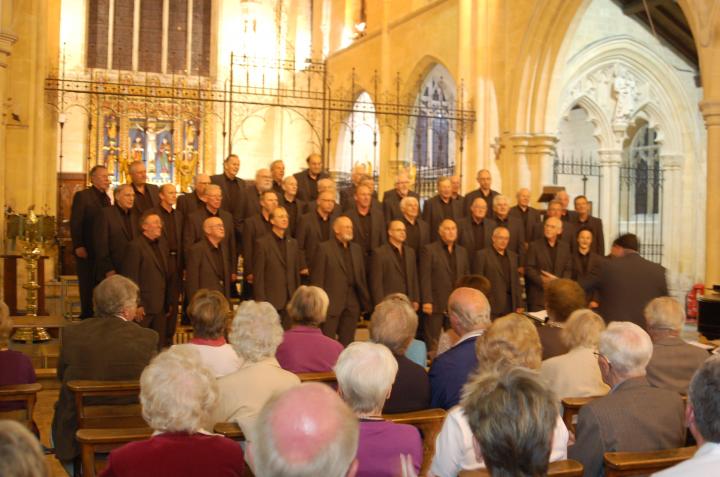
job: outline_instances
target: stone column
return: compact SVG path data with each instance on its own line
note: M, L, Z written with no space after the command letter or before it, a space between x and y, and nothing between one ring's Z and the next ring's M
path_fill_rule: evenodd
M705 285L711 287L715 284L720 284L720 100L704 100L699 105L705 121L707 132L707 168L706 177L707 185L706 218L705 265Z
M515 193L519 187L530 186L531 178L533 175L528 163L532 162L529 158L529 145L532 136L526 134L516 134L509 137L509 155L510 162L506 162L504 169L502 192L509 197L514 197Z
M680 269L679 262L679 243L675 226L680 223L678 221L679 214L678 209L681 204L681 171L682 155L660 154L660 166L662 173L662 193L661 210L663 254L663 265L670 270L678 271Z
M548 185L552 183L552 162L555 156L556 146L558 139L556 136L549 134L535 134L530 137L528 145L528 153L527 158L530 175L529 187L533 198L536 199L540 196L544 185Z
M600 205L600 217L603 221L606 251L609 249L609 245L616 238L619 228L619 211L617 202L619 195L620 166L622 162L622 149L598 149L598 160L601 170Z
M5 150L6 146L6 118L10 112L6 110L5 98L7 98L6 88L7 89L8 62L15 42L18 38L4 29L0 31L0 113L0 153L0 205L4 207L7 201L6 192L6 177L7 179L6 167L7 155ZM5 250L5 214L0 212L0 249ZM4 278L2 275L2 271L0 268L0 283Z

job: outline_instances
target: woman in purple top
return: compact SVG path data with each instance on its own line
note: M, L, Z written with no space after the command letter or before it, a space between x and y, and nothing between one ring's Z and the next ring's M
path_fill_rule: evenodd
M329 302L326 292L321 288L314 286L300 286L294 293L287 306L288 314L293 323L293 327L284 333L283 340L276 352L276 357L282 368L295 373L331 371L343 349L342 345L337 341L322 334L320 326L325 320Z
M357 477L388 477L401 475L401 455L410 456L416 474L420 472L423 456L423 448L421 436L415 427L384 420L381 413L386 400L390 394L398 369L397 362L387 347L379 344L367 342L353 342L340 355L335 368L340 394L360 419L359 440L357 458L359 464Z
M190 348L172 348L156 356L144 370L140 378L140 399L144 419L155 432L150 439L127 444L111 452L108 459L108 464L100 477L155 477L162 476L187 477L203 475L223 477L242 477L245 466L242 449L237 443L222 436L209 433L204 428L208 423L210 414L218 399L218 382L209 369L202 364L197 350Z
M4 302L0 301L0 385L30 384L36 382L36 376L31 362L28 357L21 353L8 348L10 336L12 329L12 323L9 316L9 311L7 306ZM24 402L13 402L0 402L0 411L20 410L25 408Z

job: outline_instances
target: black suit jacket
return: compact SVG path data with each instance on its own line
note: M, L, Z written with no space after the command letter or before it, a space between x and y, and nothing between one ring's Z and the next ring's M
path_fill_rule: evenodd
M301 268L310 267L313 262L315 253L319 245L323 240L320 227L320 218L315 208L302 215L299 220L298 225L296 238L297 238L301 253ZM340 215L339 206L336 206L328 219L330 223L330 238L333 238L332 226L332 222Z
M76 248L83 247L87 250L89 260L95 258L95 248L94 235L96 222L104 207L106 207L98 195L97 191L94 187L90 187L84 190L78 191L73 197L70 219L70 229L72 241L73 255Z
M398 364L398 371L394 382L391 389L391 393L383 408L383 413L400 413L417 411L430 408L430 383L428 375L425 369L421 366L404 356L394 354Z
M394 293L402 293L408 296L412 302L419 302L420 298L416 255L413 249L403 244L404 274L400 262L397 258L392 245L388 243L375 248L371 258L370 273L370 290L372 299L375 306L379 303L388 295Z
M294 174L298 184L297 197L304 201L309 202L317 200L317 193L312 191L316 189L311 188L310 182L314 180L309 177L308 169ZM327 172L322 171L315 181L329 177Z
M415 221L419 229L419 244L416 248L415 253L417 258L419 259L422 248L430 242L431 237L430 233L430 229L427 223L421 218L417 217ZM400 220L406 225L406 229L411 226L410 222L403 216Z
M127 247L130 242L140 234L138 222L139 218L138 212L134 208L130 210L131 231L125 229L121 209L117 206L103 208L96 222L96 229L94 234L96 258L95 264L96 272L96 279L102 282L107 272L114 271L119 272L124 261Z
M504 222L500 221L496 216L495 220L498 226L505 226L510 231L510 239L508 245L508 250L515 252L518 256L520 266L523 266L526 252L525 244L527 240L525 236L525 229L522 220L508 215L507 220Z
M120 271L125 276L131 279L138 285L140 293L140 302L147 314L158 314L167 312L170 301L170 288L167 284L169 251L167 243L161 235L158 244L162 260L159 260L145 237L141 235L132 240L127 248L126 257Z
M475 237L473 231L473 220L471 216L468 216L461 219L457 222L458 228L458 243L467 249L468 253L472 255L472 259L473 261L476 250ZM483 248L492 247L492 233L496 226L496 222L492 219L484 218L484 241Z
M382 210L378 207L370 207L370 214L371 228L369 237L363 237L360 225L360 217L357 208L353 207L342 214L351 219L353 226L353 241L362 247L362 242L369 241L371 251L378 247L386 242L387 231Z
M465 196L463 209L465 215L471 215L470 209L474 200L478 197L482 197L486 201L487 205L487 218L494 218L493 203L495 196L499 195L499 192L491 189L488 197L484 196L479 188L472 191Z
M253 296L255 301L266 301L270 303L278 310L284 309L291 296L300 285L300 254L297 241L291 237L286 237L287 260L282 254L272 231L257 240L254 252L254 269Z
M665 273L665 269L661 266L645 259L636 253L627 253L625 256L606 260L587 277L580 280L580 284L588 291L598 290L600 305L598 312L606 321L632 321L645 329L645 322L643 314L644 307L654 298L668 295L668 291Z
M138 380L142 372L156 352L159 335L153 330L144 328L133 322L128 322L116 317L86 319L75 325L66 327L63 332L63 341L57 363L57 377L62 383L52 422L52 435L58 460L68 461L81 454L75 439L75 432L77 428L77 418L74 393L67 388L67 382L73 380Z
M383 195L382 204L386 222L389 222L393 220L399 220L403 218L403 215L400 208L400 203L401 199L398 194L395 188L386 191ZM420 197L418 193L413 191L409 191L408 196L413 197L420 201Z
M584 273L581 260L580 251L576 250L572 252L573 266L573 274L572 276L573 280L580 282L585 279L597 269L601 267L606 258L591 251L589 252L589 256L587 269L587 273ZM599 299L599 293L596 291L586 293L587 301Z
M439 226L445 218L442 209L440 196L436 195L425 202L422 216L424 221L427 222L430 230L430 240L434 242L440 239L438 232L438 228ZM449 217L456 222L464 216L463 202L461 201L451 199L452 209L452 217Z
M562 234L559 236L559 240L567 244L570 248L572 252L577 249L577 227L575 223L568 221L562 221ZM544 238L544 221L543 221L534 225L534 229L530 243L543 238Z
M184 265L183 259L184 257L184 249L182 241L183 240L184 224L186 219L180 211L176 208L173 214L175 227L175 233L178 249L176 259L176 270L179 271L183 269ZM165 220L163 220L163 226L162 235L168 244L168 248L170 246L170 242L168 240L168 228ZM164 219L166 211L159 209L163 208L161 206L155 209L162 220Z
M247 186L245 193L245 208L243 216L246 219L255 216L261 212L260 196L254 184ZM279 204L279 197L278 202Z
M348 289L349 285L348 278L348 271L342 256L339 243L333 235L331 239L320 244L314 256L310 277L311 284L323 288L328 295L330 302L327 315L339 316L346 307ZM352 258L355 289L362 311L370 311L370 298L367 285L363 254L359 245L351 242L349 245Z
M572 261L571 252L568 244L560 240L556 241L556 259L553 267L550 252L550 248L545 238L542 238L530 243L526 259L525 271L527 304L530 311L537 311L545 308L544 293L544 289L541 277L541 271L547 271L559 278L572 278Z
M299 221L302 215L308 211L307 202L297 198L296 197L291 206L283 194L280 198L279 204L287 210L289 217L289 224L288 231L293 237L297 237L297 230Z
M582 229L586 229L591 231L593 235L593 238L590 250L601 256L605 256L604 234L602 220L596 217L590 216L586 222L580 222L579 218L576 213L572 220L573 226L574 224L576 235Z
M237 177L234 179L238 186L237 198L236 203L232 203L226 177L224 173L211 176L211 183L220 186L222 193L222 198L221 209L230 213L233 221L234 235L238 245L242 234L242 229L246 211L247 191L247 187L246 182L242 179ZM226 234L229 232L226 227Z
M246 277L253 273L254 251L257 240L271 232L271 227L260 214L246 218L244 226L244 231L242 239L243 245L243 272Z
M514 312L517 308L524 307L520 285L518 269L519 259L517 254L510 250L505 250L509 260L510 282L510 289L508 290L507 283L507 277L505 277L499 258L492 246L476 252L472 270L473 274L478 274L487 278L491 284L491 289L488 298L493 316L501 316L506 312ZM509 307L509 311L502 309L505 304ZM507 304L508 291L511 297Z
M186 264L186 294L190 300L198 290L203 288L212 290L216 290L224 294L229 300L230 294L230 290L231 270L228 265L219 270L212 255L212 246L206 238L190 246ZM229 254L226 242L221 242L220 247L223 258L223 263L229 264Z
M210 215L206 207L197 210L189 215L186 221L184 221L184 226L182 242L184 249L186 268L191 247L196 243L205 240L205 234L203 230L203 223ZM218 216L222 221L225 229L225 236L223 243L228 254L227 258L229 269L233 274L237 267L237 260L236 239L233 227L233 219L229 212L219 209Z
M186 218L194 211L205 207L205 203L201 200L199 198L195 192L193 192L180 195L177 199L176 210L180 212L183 217Z
M535 232L535 227L542 223L542 215L540 211L532 207L528 207L527 216L527 223L523 222L523 215L518 205L516 205L509 209L509 215L518 219L524 224L525 242L528 243L539 237L532 237Z
M136 193L136 199L134 203L133 207L137 212L139 217L146 210L158 207L160 205L159 192L159 186L149 183L145 183L145 192L149 197L152 205L149 207L144 207L144 203L139 200Z
M450 263L443 242L437 241L427 245L421 250L420 267L420 278L421 300L422 304L429 303L433 304L433 313L440 314L446 311L448 298L453 289L454 285L459 278L470 273L470 264L468 254L465 248L460 245L455 244L454 255L456 262L456 272L453 276Z

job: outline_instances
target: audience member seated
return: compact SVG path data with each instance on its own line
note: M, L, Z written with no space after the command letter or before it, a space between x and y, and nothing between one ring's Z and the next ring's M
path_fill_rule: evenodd
M653 342L653 350L651 359L647 367L647 379L650 384L656 387L672 390L682 394L686 394L690 380L695 372L709 357L709 352L685 342L680 336L685 320L685 313L683 308L675 299L668 297L660 297L652 300L644 309L644 315L648 332Z
M458 279L453 288L467 287L481 291L487 298L491 290L491 283L487 278L481 275L466 275ZM440 337L436 357L451 348L460 338L450 327L446 330L444 330Z
M398 370L398 364L390 351L383 345L367 342L353 342L341 354L335 367L340 395L353 410L359 419L359 441L357 455L359 465L357 475L361 477L393 477L399 475L401 467L401 455L411 455L415 473L419 472L423 457L423 449L421 437L417 429L409 425L393 423L382 418L382 409L389 395Z
M144 419L155 432L150 439L127 444L111 452L108 459L108 464L100 477L155 477L160 475L185 476L189 477L202 475L223 476L242 476L244 469L244 456L240 446L230 439L209 433L204 429L208 424L208 413L217 401L218 395L217 381L209 368L204 366L198 352L191 348L174 348L158 355L144 370L140 379L140 399Z
M450 326L461 339L450 349L441 355L436 357L431 366L429 374L431 385L431 407L447 409L458 404L462 388L466 382L470 373L474 371L478 363L475 351L475 342L491 324L489 302L483 293L473 288L462 287L454 290L448 300L448 311Z
M376 306L371 318L369 333L371 340L377 343L384 345L393 353L398 365L398 372L392 387L391 393L383 408L383 413L398 413L415 411L428 408L430 401L430 385L428 376L425 368L413 362L405 356L405 351L415 336L418 325L418 317L409 302L393 298L387 298Z
M479 375L468 383L463 403L470 429L482 452L481 458L492 476L546 476L551 455L553 434L558 418L558 404L554 395L541 384L536 374L526 369L514 368L503 374L491 373Z
M322 288L302 285L298 288L291 298L287 306L287 312L293 324L289 330L285 331L282 342L278 347L276 356L278 361L283 368L294 373L315 372L326 372L332 370L343 347L339 342L324 335L320 327L325 320L329 302L328 296Z
M120 275L113 275L101 282L93 291L94 309L97 317L86 319L79 323L65 328L57 366L57 376L62 383L52 422L52 439L57 457L69 473L73 475L73 460L81 454L75 439L77 419L74 395L67 387L67 382L73 380L137 380L157 350L158 334L153 330L139 326L137 320L138 286L130 280Z
M568 279L557 279L550 282L545 290L545 305L548 316L548 320L545 324L538 327L538 331L542 345L543 360L569 352L561 337L561 332L565 322L573 311L587 307L585 292L576 281Z
M278 313L272 305L266 302L245 301L236 310L229 337L230 343L243 362L239 370L218 380L219 390L219 400L212 414L212 423L231 421L236 422L240 427L248 440L252 440L251 433L258 414L267 401L272 397L300 383L299 378L294 374L281 368L275 356L276 350L283 337L283 332Z
M597 362L596 352L600 337L605 328L605 322L600 316L588 309L581 309L573 312L562 329L561 336L564 344L571 350L567 353L543 361L540 370L540 376L550 390L554 392L558 399L569 397L580 397L601 396L607 394L609 387L603 382Z
M525 317L516 313L497 319L482 337L478 338L477 344L478 374L494 372L502 374L515 367L521 367L537 370L541 363L541 347L536 327ZM462 470L476 470L485 467L481 453L476 451L473 435L465 414L464 403L449 410L436 441L436 448L429 476L446 477L454 477ZM561 418L557 416L553 433L550 461L567 459L567 448L569 433ZM473 385L468 383L463 392L464 397L473 390ZM470 383L474 383L474 377L470 377Z
M12 322L9 315L9 311L7 306L4 302L0 301L0 385L30 384L36 382L36 375L31 361L27 356L17 351L8 349L9 341L12 330ZM24 409L24 402L0 402L0 411L8 411Z
M258 476L277 477L291 476L296 477L353 477L357 470L357 455L359 429L358 420L348 406L327 385L316 383L306 383L295 387L272 399L264 406L259 416L256 431L256 441L248 445L248 461Z
M683 477L688 476L707 477L716 476L720 467L720 357L712 357L706 361L694 375L689 386L689 395L685 415L688 427L698 446L698 450L692 458L660 473L654 475L658 477Z
M420 339L413 338L405 351L405 357L422 367L426 369L428 358L426 343ZM386 296L383 301L390 300L399 300L411 306L412 308L413 305L408 296L402 293L393 293Z
M12 420L0 420L0 477L45 477L50 475L40 443L24 425Z
M651 339L645 331L636 324L628 322L611 322L600 336L598 362L603 379L612 389L608 395L594 400L582 407L578 414L576 443L568 449L570 458L583 463L585 476L601 476L603 472L603 456L605 452L618 451L651 451L681 447L685 441L683 402L681 396L676 392L652 387L645 377L647 365L653 352Z
M193 296L188 309L188 314L193 326L193 338L187 343L174 346L182 348L186 347L195 349L199 354L202 364L208 368L216 378L235 372L241 367L242 362L231 346L225 341L225 333L230 314L230 307L224 295L218 291L205 289L200 289Z

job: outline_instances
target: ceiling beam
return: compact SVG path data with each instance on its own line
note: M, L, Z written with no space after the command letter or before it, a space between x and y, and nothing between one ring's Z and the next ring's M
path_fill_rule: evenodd
M646 2L649 10L653 9L658 5L665 3L669 3L673 0L645 0L645 2L642 0L632 0L627 2L623 2L622 9L623 13L627 15L632 15L644 12L645 8L645 4Z

